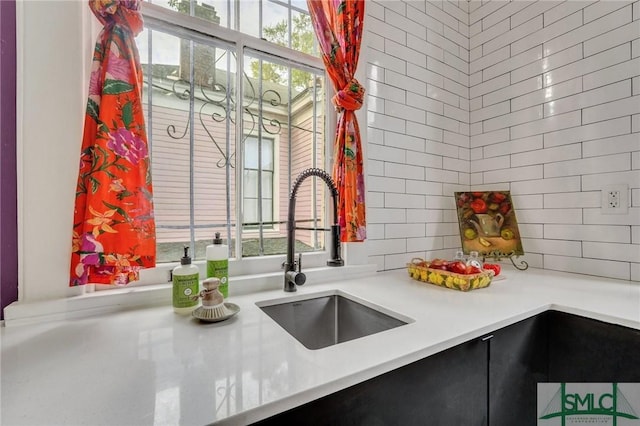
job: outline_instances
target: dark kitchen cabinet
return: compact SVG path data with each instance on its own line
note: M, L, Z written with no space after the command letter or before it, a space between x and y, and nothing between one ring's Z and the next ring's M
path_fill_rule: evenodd
M515 418L519 426L536 425L537 413L537 382L548 382L547 346L547 334L546 330L547 316L543 314L519 322L496 331L486 341L489 347L489 425L504 426L513 424Z
M453 425L482 426L487 424L486 400L487 384L487 345L479 339L452 348L356 385L259 422L260 425L302 424L307 425L412 425L449 426Z
M557 311L548 311L398 369L262 421L261 425L303 424L308 425L416 425L442 426L461 425L467 426L482 425L501 426L522 425L535 425L539 416L537 412L537 384L548 382L640 382L640 330L628 328Z
M640 364L637 360L640 356L640 330L633 329L556 311L550 311L548 317L549 349L549 382L640 382Z

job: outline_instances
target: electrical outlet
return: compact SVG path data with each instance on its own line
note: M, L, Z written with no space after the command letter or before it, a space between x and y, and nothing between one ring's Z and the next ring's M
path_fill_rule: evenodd
M608 185L602 189L602 198L601 202L602 214L627 214L628 210L628 186L625 184L618 184L614 185Z

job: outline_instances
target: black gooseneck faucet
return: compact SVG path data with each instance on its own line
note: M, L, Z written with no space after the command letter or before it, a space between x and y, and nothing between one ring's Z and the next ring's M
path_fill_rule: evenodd
M310 168L303 171L296 179L293 184L289 198L289 202L287 226L287 255L286 262L282 265L285 271L284 276L284 291L289 292L297 292L296 285L302 285L306 282L306 277L301 268L301 253L297 262L294 258L295 242L295 205L297 192L302 182L308 177L313 176L320 177L327 185L330 189L333 201L333 209L334 223L331 227L331 259L327 260L327 265L335 267L343 266L345 261L341 258L340 247L340 227L338 223L338 192L335 183L327 172L321 169L315 168Z

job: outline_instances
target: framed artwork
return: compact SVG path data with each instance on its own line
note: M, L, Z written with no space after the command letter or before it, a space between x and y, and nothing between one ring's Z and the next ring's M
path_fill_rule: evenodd
M455 199L463 252L467 254L472 251L477 251L482 257L499 259L507 257L519 256L524 254L514 208L509 191L484 191L480 192L455 192Z

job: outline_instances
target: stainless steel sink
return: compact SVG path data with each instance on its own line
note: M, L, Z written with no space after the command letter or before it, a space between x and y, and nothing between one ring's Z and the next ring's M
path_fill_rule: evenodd
M366 306L365 301L359 300L350 295L336 290L330 292L318 293L306 296L275 300L256 303L264 312L306 347L310 349L320 349L404 325L413 321L408 318L379 307Z

